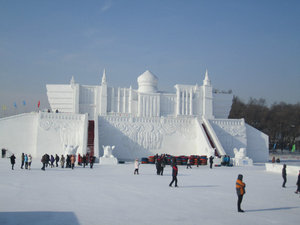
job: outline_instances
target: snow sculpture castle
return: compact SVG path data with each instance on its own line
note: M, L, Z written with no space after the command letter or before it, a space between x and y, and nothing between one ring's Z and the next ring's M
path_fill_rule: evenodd
M222 93L214 92L209 79L207 70L202 86L194 85L175 85L176 93L166 93L158 90L158 78L148 70L137 78L138 89L126 88L116 88L108 86L105 70L103 71L101 86L89 86L76 84L73 77L69 85L47 85L47 92L50 105L54 112L57 108L59 112L78 114L88 114L89 126L89 134L95 139L90 141L90 148L94 149L94 153L98 158L102 154L100 146L105 145L117 145L114 154L117 158L126 159L133 159L158 153L166 153L174 155L207 155L210 149L214 148L217 155L229 155L234 156L233 148L248 148L249 158L267 160L268 150L268 139L263 134L246 124L243 119L233 120L227 119L230 111L233 97L231 93Z
M233 148L247 148L247 156L255 161L268 161L268 136L245 123L244 119L227 119L230 111L233 97L231 93L221 93L213 90L206 70L203 86L175 84L175 93L162 92L158 88L158 78L148 70L138 77L138 89L128 88L116 88L108 85L106 74L104 69L101 84L95 86L81 85L76 83L73 77L68 85L47 85L47 93L52 112L58 111L60 113L48 113L40 112L35 120L35 131L31 135L34 140L32 145L32 154L38 157L46 152L64 154L69 146L77 146L77 153L84 154L89 150L97 157L103 156L103 150L100 146L115 145L114 156L123 160L130 160L155 154L165 153L175 155L207 155L214 151L216 155L229 155L234 158ZM2 134L0 125L0 136Z

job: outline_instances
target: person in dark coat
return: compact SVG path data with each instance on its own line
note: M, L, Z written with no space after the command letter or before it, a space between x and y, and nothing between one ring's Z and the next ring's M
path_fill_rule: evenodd
M282 187L285 188L285 185L287 180L286 165L285 163L283 166L282 172L283 182Z
M163 156L161 159L160 171L160 175L163 176L164 169L165 165L165 159Z
M155 160L156 164L155 162L156 165L157 173L157 175L160 175L161 171L161 159L157 154L157 156Z
M22 170L25 162L25 155L26 154L22 153L21 160L21 168Z
M86 155L83 155L82 160L83 166L85 169L86 163L87 158Z
M50 161L50 157L46 152L45 156L45 160L46 166L47 168Z
M45 169L47 161L47 154L44 154L42 157L41 161L43 165L41 169L42 170L46 171L45 170Z
M212 169L213 161L214 157L212 156L209 157L210 169Z
M177 181L178 169L176 163L177 162L173 162L172 167L172 180L170 184L169 185L171 188L174 181L175 181L175 187L179 187L177 185Z
M95 161L95 157L91 155L90 158L90 167L92 170L93 166L93 165Z
M56 153L55 159L56 165L56 167L58 167L58 163L60 158L59 157Z
M14 166L16 157L15 157L13 153L12 156L9 157L11 162L12 168L12 170L14 170Z
M298 194L300 191L300 169L299 172L297 181L296 186L297 184L297 189L295 193Z
M190 157L188 157L187 162L187 168L186 166L187 169L190 168L192 169L191 165L191 161Z
M66 168L71 168L71 160L70 155L67 155L66 160Z
M244 193L245 195L245 190L246 184L242 182L243 178L243 175L241 174L239 174L236 182L236 191L238 196L238 200L237 204L238 212L243 212L245 211L241 209L241 205L243 197Z
M50 156L51 168L55 167L54 166L54 162L55 160L53 155Z

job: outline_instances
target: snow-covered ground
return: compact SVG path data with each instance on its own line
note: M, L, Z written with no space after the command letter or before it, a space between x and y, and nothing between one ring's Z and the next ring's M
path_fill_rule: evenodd
M284 224L288 225L299 224L300 216L300 197L295 194L297 177L288 174L287 188L281 188L282 181L281 174L266 172L263 164L250 167L235 167L231 168L221 167L211 169L207 166L195 167L188 169L179 165L178 188L172 188L168 186L171 179L171 167L167 165L164 176L156 176L154 165L140 165L140 175L133 175L134 168L133 164L121 164L114 166L103 166L96 164L94 169L76 167L75 169L47 168L45 172L40 170L41 166L38 159L34 161L32 170L20 170L20 164L16 164L15 170L11 170L9 159L0 159L0 225L101 225L116 225L121 224L127 225L160 224L167 225L176 224L180 225L201 224L209 225L214 224L230 225L251 224L259 225L276 224ZM238 213L236 205L237 199L235 191L235 181L239 173L243 174L246 185L246 194L242 203L245 213Z

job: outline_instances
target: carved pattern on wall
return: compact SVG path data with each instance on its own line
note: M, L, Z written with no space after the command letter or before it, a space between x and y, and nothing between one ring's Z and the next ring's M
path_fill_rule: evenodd
M246 138L246 128L244 124L243 120L231 120L233 121L227 120L211 120L211 122L219 127L224 131L230 134L232 135L230 136L241 137ZM216 132L218 132L217 130Z
M156 149L160 149L163 141L163 137L167 135L171 135L177 132L186 138L191 140L196 138L196 124L194 119L187 118L187 119L169 119L153 118L123 118L111 116L105 117L100 117L109 123L112 126L116 128L126 136L132 140L132 142L137 144L148 150ZM102 124L100 119L99 125L100 127L99 132L100 138L103 137L104 133L107 128L104 122Z
M83 145L82 141L83 131L82 129L83 125L83 120L82 118L77 116L53 115L49 114L49 116L41 116L39 120L39 127L46 131L50 131L52 129L57 133L59 133L61 143L64 149L67 146L81 146Z

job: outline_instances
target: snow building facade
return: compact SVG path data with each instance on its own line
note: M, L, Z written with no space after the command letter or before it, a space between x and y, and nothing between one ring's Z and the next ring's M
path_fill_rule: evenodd
M78 153L83 154L89 152L98 157L103 155L103 146L116 146L113 154L120 160L131 160L156 154L187 155L229 155L234 158L233 148L246 148L247 156L255 162L263 162L268 160L268 136L245 123L244 119L228 119L233 97L232 93L226 93L214 91L206 71L202 86L176 84L174 93L163 92L158 89L158 79L154 74L147 70L137 78L138 88L118 88L108 85L105 70L99 85L80 85L72 78L69 85L46 85L48 98L52 113L40 112L36 115L30 115L34 121L28 123L31 127L31 136L33 141L24 144L29 146L34 156L39 157L46 152L56 154ZM15 121L14 117L0 121L8 124L8 120ZM0 145L5 144L9 145L8 141ZM0 136L2 131L0 126Z

